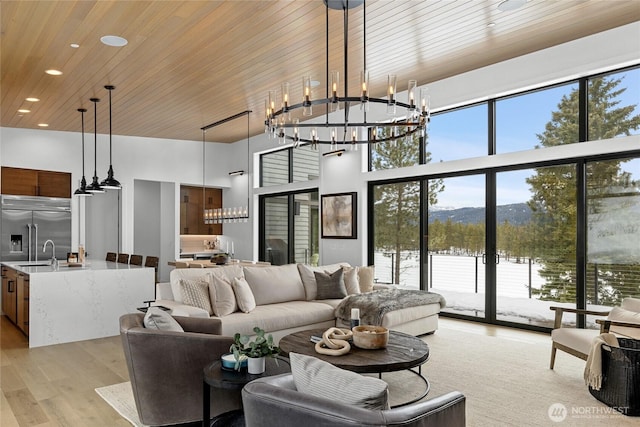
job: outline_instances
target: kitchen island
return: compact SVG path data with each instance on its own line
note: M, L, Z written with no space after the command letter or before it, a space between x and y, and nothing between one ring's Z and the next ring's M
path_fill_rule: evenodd
M29 336L29 348L34 347L119 335L119 317L124 314L135 312L137 308L143 306L143 301L154 299L155 285L155 272L153 268L96 260L87 260L83 266L70 266L65 262L60 262L57 268L42 263L16 262L3 262L2 265L22 278L17 288L18 310L18 322L13 321Z

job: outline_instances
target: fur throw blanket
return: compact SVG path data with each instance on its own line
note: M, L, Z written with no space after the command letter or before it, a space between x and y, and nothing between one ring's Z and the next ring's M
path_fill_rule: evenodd
M352 307L360 309L361 324L377 325L381 325L383 316L388 312L404 308L417 306L435 303L439 303L441 308L446 307L446 300L439 294L421 290L414 290L396 289L388 289L380 290L347 296L335 309L335 316L347 322L347 324L350 320Z

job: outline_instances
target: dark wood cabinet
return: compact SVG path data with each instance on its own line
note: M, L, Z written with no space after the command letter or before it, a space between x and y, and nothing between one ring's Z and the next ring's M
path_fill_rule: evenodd
M29 274L19 273L17 275L17 288L16 293L17 293L16 316L16 324L28 337L29 333Z
M180 234L185 235L218 235L222 234L222 224L205 224L203 216L204 214L204 209L213 209L222 208L222 190L213 188L205 188L189 186L181 186L180 191Z
M17 324L17 273L14 269L2 266L2 310L4 314L8 319Z
M71 173L40 170L8 167L2 167L1 174L1 187L0 191L2 194L13 195L40 196L66 198L71 198Z

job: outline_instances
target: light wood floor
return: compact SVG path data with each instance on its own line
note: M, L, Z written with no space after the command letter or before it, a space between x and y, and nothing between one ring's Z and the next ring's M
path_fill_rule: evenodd
M0 427L25 426L129 426L131 425L101 399L94 390L95 388L118 383L128 380L128 374L119 336L29 349L27 339L5 316L0 316L0 387L2 391L0 405Z
M0 386L2 393L0 405L0 427L25 426L131 426L106 403L95 393L95 388L120 383L129 379L119 336L29 349L27 339L5 316L0 316ZM478 334L528 342L549 342L549 335L469 322L440 318L440 328L450 328Z

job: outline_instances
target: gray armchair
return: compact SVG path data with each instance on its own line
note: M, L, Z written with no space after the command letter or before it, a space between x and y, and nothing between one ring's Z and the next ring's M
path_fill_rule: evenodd
M466 419L465 408L465 396L458 392L453 392L428 400L388 410L371 410L345 405L338 402L297 392L291 373L277 376L267 377L252 381L243 388L242 393L246 425L248 427L297 427L304 425L317 427L362 426L389 426L422 427L431 426L454 427L465 426Z
M210 319L186 317L174 317L186 332L172 332L144 328L143 313L124 314L120 319L120 333L138 414L141 422L146 425L157 426L202 421L203 371L204 367L228 351L233 341L231 337L221 336L221 322L217 319ZM218 393L212 390L211 402L212 416L242 407L240 398L230 393Z

